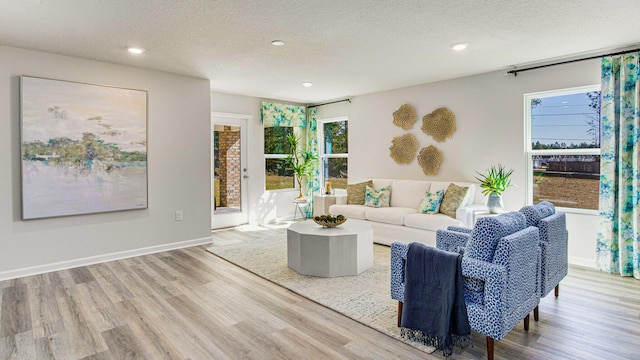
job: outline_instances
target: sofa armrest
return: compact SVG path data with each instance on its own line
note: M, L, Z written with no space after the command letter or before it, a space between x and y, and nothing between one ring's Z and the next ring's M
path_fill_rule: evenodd
M478 204L474 204L460 207L456 210L456 219L462 221L464 226L469 227L474 227L474 212L485 210L487 210L486 205Z
M347 205L347 195L335 195L336 201L335 205Z
M491 263L484 261L464 256L462 260L462 274L464 277L476 279L492 283L492 286L506 286L507 278L507 270L504 265Z
M470 234L459 232L441 229L436 231L436 248L447 251L452 252L460 253L460 249L466 246L467 242L471 238Z
M403 302L404 298L404 276L406 261L409 245L405 243L395 242L391 244L390 268L391 294L391 298L398 301Z
M462 274L466 282L471 282L475 281L481 283L483 288L482 295L484 306L491 307L490 311L486 311L484 315L486 322L498 324L503 319L506 308L505 299L507 295L508 275L508 269L503 265L490 263L480 260L467 257L463 257L462 262Z
M457 226L450 226L446 228L448 229L446 230L453 231L468 234L472 234L473 229L472 228Z

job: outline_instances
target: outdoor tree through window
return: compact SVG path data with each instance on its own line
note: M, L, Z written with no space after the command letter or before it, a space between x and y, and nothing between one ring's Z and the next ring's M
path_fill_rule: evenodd
M291 147L287 139L288 136L293 135L293 127L282 127L274 126L274 127L264 127L264 144L265 166L265 176L266 190L292 189L295 188L295 179L293 171L287 168L285 159L291 152Z
M321 161L321 173L323 181L323 189L327 181L331 182L332 188L346 189L348 181L347 175L348 165L348 122L346 118L329 119L320 120L318 129L320 157Z

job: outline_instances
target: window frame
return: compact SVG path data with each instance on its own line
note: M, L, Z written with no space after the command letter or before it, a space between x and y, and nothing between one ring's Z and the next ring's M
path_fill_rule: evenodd
M348 116L342 116L338 117L322 119L318 119L317 124L318 153L319 165L319 170L320 184L321 192L324 193L325 185L324 163L325 159L334 158L347 158L347 170L348 168L348 153L329 154L325 154L324 131L325 124L346 121L348 130L348 122L349 124ZM349 140L347 131L347 145ZM348 174L347 176L347 182L348 180Z
M525 142L526 172L526 193L527 205L533 204L533 184L533 157L537 155L551 156L556 155L601 155L600 147L596 148L584 149L533 149L532 144L532 138L531 117L532 115L531 100L535 98L542 98L588 92L597 91L601 91L601 84L591 85L536 92L528 93L524 94ZM591 215L598 215L598 209L571 208L558 206L557 209L567 213Z
M263 165L265 170L263 179L265 180L264 187L265 191L274 192L285 192L296 191L298 190L298 186L297 182L295 178L295 173L293 176L293 182L294 186L290 188L271 189L267 189L266 176L267 176L266 165L266 159L286 159L290 154L270 154L264 153L265 131L268 127L263 127L263 150L264 160ZM287 127L292 129L292 134L295 136L299 136L300 132L297 127L291 126L279 126L282 127Z

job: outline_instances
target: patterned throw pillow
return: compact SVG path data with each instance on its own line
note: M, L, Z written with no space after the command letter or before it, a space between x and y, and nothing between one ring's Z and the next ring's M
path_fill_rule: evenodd
M418 207L418 213L427 214L431 214L438 213L444 194L444 190L439 190L434 193L430 192L426 192Z
M456 218L456 211L461 205L468 191L469 187L462 187L451 183L448 187L444 194L442 202L440 206L440 212L453 218Z
M376 207L376 208L385 207L389 207L390 203L390 195L391 187L389 184L388 186L381 188L377 190L370 186L366 186L365 197L365 206Z
M365 190L366 186L373 186L372 180L364 182L355 184L351 184L347 185L347 205L364 205L365 201Z

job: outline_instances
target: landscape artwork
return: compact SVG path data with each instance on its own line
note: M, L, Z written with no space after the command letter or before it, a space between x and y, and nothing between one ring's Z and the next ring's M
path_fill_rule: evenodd
M147 92L143 91L33 77L21 76L21 151L22 185L22 220L97 213L147 208Z

